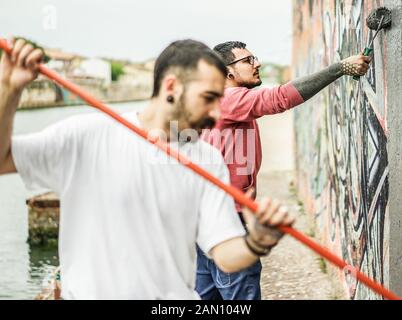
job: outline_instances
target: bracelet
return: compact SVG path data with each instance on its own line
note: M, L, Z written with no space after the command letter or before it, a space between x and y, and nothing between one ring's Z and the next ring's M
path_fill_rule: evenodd
M268 245L263 246L258 243L251 235L252 234L248 234L248 237L249 243L253 244L254 249L255 248L258 248L262 250L270 250L278 244L276 243L272 244L267 246ZM283 234L280 231L274 230L273 231L273 232Z
M248 239L249 239L247 234L246 236L245 234L244 239L246 244L249 250L255 255L259 257L265 256L269 253L271 249L269 248L259 248L262 250L258 250L255 246L251 245L251 244Z

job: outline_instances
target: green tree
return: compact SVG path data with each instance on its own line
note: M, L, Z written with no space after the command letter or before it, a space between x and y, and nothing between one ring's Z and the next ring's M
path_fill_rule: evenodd
M120 76L124 74L124 67L122 63L113 61L111 63L112 81L116 81L118 80Z

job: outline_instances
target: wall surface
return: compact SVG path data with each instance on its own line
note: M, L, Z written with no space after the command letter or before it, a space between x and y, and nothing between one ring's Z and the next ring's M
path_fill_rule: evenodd
M359 81L344 76L308 102L295 110L296 160L299 196L304 203L306 210L316 221L316 230L322 243L344 258L349 263L357 267L374 279L401 293L402 252L401 219L402 209L401 194L401 148L396 145L402 140L401 117L396 110L400 110L402 98L401 81L401 2L393 0L293 0L293 78L317 71L328 65L360 52L372 36L365 24L366 17L375 8L385 5L393 11L393 25L389 30L380 33L374 43L374 59L368 74ZM377 299L381 298L341 271L330 269L333 276L340 280L347 296L356 299Z

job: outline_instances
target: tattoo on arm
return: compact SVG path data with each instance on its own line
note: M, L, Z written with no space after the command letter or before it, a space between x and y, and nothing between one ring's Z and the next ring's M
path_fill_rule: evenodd
M342 62L332 64L332 65L322 70L311 75L306 76L295 80L291 82L299 92L302 97L306 101L312 97L327 86L339 78L344 74L342 70Z

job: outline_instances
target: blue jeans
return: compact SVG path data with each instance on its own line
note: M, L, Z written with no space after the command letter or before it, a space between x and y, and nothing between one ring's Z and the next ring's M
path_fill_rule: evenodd
M197 266L196 289L202 300L260 300L261 296L260 279L262 266L260 261L249 267L239 272L233 273L226 273L221 271L212 260L208 259L197 245Z

